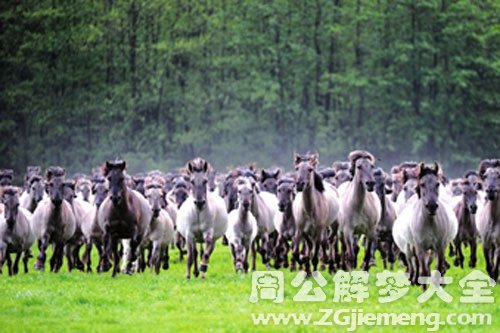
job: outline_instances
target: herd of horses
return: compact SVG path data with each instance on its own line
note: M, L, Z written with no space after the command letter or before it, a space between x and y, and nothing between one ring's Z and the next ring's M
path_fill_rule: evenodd
M393 166L389 173L375 166L376 158L367 151L357 150L349 153L347 162L334 162L331 167L320 167L318 153L293 154L293 171L285 172L278 168L258 170L254 165L231 168L226 173L217 172L204 158L194 158L177 172L165 173L158 170L129 176L125 161L107 161L102 167L93 169L92 176L77 174L72 178L66 177L65 169L58 166L48 167L43 174L40 166L27 167L22 187L12 186L13 172L8 169L0 170L0 272L6 262L10 276L16 274L22 256L25 273L34 243L39 249L34 269L44 271L47 247L52 246L52 255L49 261L51 272L59 271L66 256L68 270L92 271L91 253L94 246L98 252L97 272L112 271L112 275L145 271L147 267L157 273L169 267L169 250L177 246L180 260L187 254L187 278L207 275L210 257L219 238L231 251L234 270L240 272L255 270L258 255L266 267L299 269L310 275L312 271L327 269L332 273L339 269L352 270L357 269L360 247L364 248L360 269L367 271L374 265L376 252L380 254L385 269L400 260L407 268L411 282L418 285L420 276L430 276L432 259L437 256L437 269L443 276L450 265L446 259L446 252L456 266L464 267L463 246L470 246L469 267L476 267L478 242L482 242L487 274L497 282L500 264L500 159L484 159L476 170L469 170L461 178L449 180L438 163L406 162Z

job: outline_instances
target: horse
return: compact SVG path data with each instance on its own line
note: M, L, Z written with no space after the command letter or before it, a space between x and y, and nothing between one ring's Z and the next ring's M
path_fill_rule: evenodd
M8 271L9 275L14 275L18 273L18 265L22 254L24 253L23 257L24 271L28 274L28 261L31 256L30 249L35 240L35 236L32 227L32 214L27 210L19 206L19 197L18 190L13 187L5 187L1 196L1 201L4 205L4 212L0 218L0 274L4 263L7 260ZM10 253L16 253L13 265L10 257Z
M479 170L479 174L483 182L483 186L486 194L486 201L480 211L477 222L477 228L483 244L483 251L486 263L486 269L489 275L494 281L498 280L500 264L500 175L500 159L492 159L488 160L484 160L480 163Z
M98 212L99 208L106 198L109 191L109 186L105 177L101 175L94 175L92 179L92 185L91 189L93 202L92 203L94 214L91 224L87 223L82 225L82 230L85 240L85 248L82 260L86 268L86 272L92 272L91 263L91 254L93 245L95 244L99 258L99 263L97 266L97 272L103 272L105 267L110 267L110 263L103 256L105 251L103 244L103 233L98 222Z
M422 162L417 167L416 171L417 175L417 185L416 190L417 198L410 203L405 209L410 212L410 217L409 224L416 257L418 261L418 275L426 277L430 276L430 266L432 259L432 253L429 257L429 251L436 253L438 258L437 268L443 277L447 268L445 257L445 250L450 243L456 236L458 229L458 223L455 215L452 209L444 198L444 191L440 194L439 188L442 181L442 170L438 163L434 163L434 165L427 165ZM423 285L424 289L427 287Z
M22 193L19 199L21 207L28 210L33 213L37 206L40 201L44 198L45 194L45 185L42 176L38 175L32 175L26 182L26 188Z
M396 219L396 214L394 206L392 202L387 195L391 190L392 185L392 181L389 176L380 168L375 169L373 174L375 182L375 192L380 200L381 208L381 215L379 223L376 225L377 243L376 249L378 248L383 260L384 269L387 269L387 264L389 263L392 270L395 262L394 247L394 242L392 232L394 222Z
M96 209L95 206L84 200L75 193L76 189L75 181L71 180L66 180L64 183L64 198L72 207L76 223L76 227L74 235L71 241L72 245L72 255L75 268L84 272L85 266L79 256L80 249L83 244L92 244L91 236L92 230L95 226ZM89 272L90 263L87 266L87 272ZM85 262L89 260L89 258L84 258ZM85 256L88 253L84 253Z
M463 269L464 256L462 249L462 244L470 246L470 253L469 268L475 268L477 260L476 253L478 232L476 226L477 198L477 191L475 185L466 180L462 180L460 183L461 191L461 200L457 203L453 209L458 221L458 232L453 242L455 247L456 254L456 258L454 262L455 266L459 266Z
M281 168L277 168L273 170L272 169L266 170L267 169L262 169L260 175L259 184L260 188L262 191L266 191L272 193L276 195L277 193L277 182L279 177L281 173Z
M168 203L164 189L164 180L156 177L147 176L144 181L144 192L152 211L152 217L149 232L146 237L152 243L152 248L150 254L149 267L157 273L155 274L159 274L161 262L163 261L163 269L169 269L169 244L174 240L174 224L166 210Z
M274 223L278 236L274 250L275 256L275 268L277 269L281 267L288 268L289 264L288 259L288 253L293 246L293 241L296 227L293 212L293 202L296 196L295 178L287 175L280 177L278 181L277 196L278 194L278 210L274 217ZM295 258L292 256L290 264L290 271L296 271L296 265Z
M64 193L65 169L60 167L52 167L47 168L45 175L45 181L48 191L48 197L40 201L33 214L33 227L35 235L39 241L39 247L40 251L35 264L35 270L44 270L47 248L51 242L53 251L50 261L50 268L52 272L58 272L62 264L64 252L64 248L72 239L76 230L76 220L71 205L63 197ZM69 252L66 253L68 262L68 271L73 270L73 260Z
M294 238L294 247L293 252L296 262L304 266L307 275L311 274L310 266L312 262L313 270L317 272L317 268L319 261L319 253L321 247L326 258L328 251L328 228L333 226L337 222L339 211L339 199L335 188L328 183L323 181L321 177L315 170L320 158L317 153L301 155L294 153L294 163L297 174L296 188L298 192L292 204L293 213L296 225L296 230ZM300 249L301 243L303 248L301 256Z
M212 169L207 161L198 157L188 162L186 169L191 179L191 194L180 207L177 216L177 227L180 234L186 239L188 248L187 271L186 278L190 280L191 274L191 269L194 263L194 274L196 278L201 270L202 274L202 278L205 278L208 270L209 259L215 247L216 240L221 237L226 232L228 220L225 203L223 199L215 193L208 191L208 172ZM205 247L201 259L201 265L199 271L197 263L197 254L196 243L204 243Z
M335 172L335 176L334 177L335 181L335 185L338 189L342 183L348 182L352 180L352 176L349 170L350 166L349 162L343 162L337 161L332 164L332 167Z
M228 226L225 234L230 248L233 259L233 265L236 272L242 271L247 273L249 268L248 257L250 252L250 248L258 232L257 222L250 209L254 194L251 182L247 178L241 177L236 180L236 182L238 197L238 202L237 209L232 210L228 215Z
M357 150L350 153L348 157L351 163L350 172L352 176L352 181L343 184L339 187L339 191L341 200L339 222L343 241L342 245L344 256L344 266L349 269L355 269L357 265L357 254L355 250L355 235L365 235L365 254L362 266L362 270L369 271L370 265L372 244L376 239L376 226L379 222L381 217L381 204L377 195L374 191L375 182L373 174L375 159L373 155L366 151Z
M113 270L112 275L114 278L119 271L119 266L120 256L118 250L118 243L120 239L130 239L130 252L127 261L126 273L132 274L132 264L137 258L138 248L149 231L152 214L151 210L147 201L139 192L129 189L125 183L125 179L126 161L117 161L106 161L103 172L109 183L109 194L100 206L98 212L98 222L103 234L103 240L105 251L103 257L104 265L103 270L109 270L108 261L111 255L113 256Z

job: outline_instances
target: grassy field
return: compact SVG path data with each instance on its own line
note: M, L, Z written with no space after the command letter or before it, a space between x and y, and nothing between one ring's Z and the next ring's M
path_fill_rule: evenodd
M485 330L496 331L500 328L498 317L500 311L496 305L500 294L498 287L494 288L495 304L461 304L458 299L463 291L457 282L471 270L451 268L446 275L455 278L452 284L444 289L455 298L450 304L446 303L435 296L422 305L416 301L422 290L413 286L403 298L387 304L379 304L377 297L379 288L375 286L375 273L382 270L380 261L370 272L369 289L370 297L362 303L333 303L334 285L331 275L323 274L329 283L323 289L327 296L327 301L316 303L294 303L293 298L298 289L290 285L295 273L285 272L285 295L283 303L275 304L266 300L261 300L255 304L248 302L252 285L251 274L246 275L233 273L229 249L219 243L211 259L207 280L193 279L188 282L185 278L185 263L178 263L177 252L173 250L170 270L161 272L159 276L149 272L131 276L121 275L113 279L110 273L103 274L75 272L69 273L64 269L61 273L35 272L32 268L35 259L30 260L30 273L9 277L4 273L0 278L0 332L149 332L201 331L216 332L260 332L347 331L348 327L300 325L253 325L251 313L314 313L313 320L320 320L319 309L359 309L365 313L391 312L400 313L406 312L439 313L444 316L450 313L490 313L493 319L491 326L441 326L438 332L481 332ZM413 331L426 332L427 326L360 326L355 332ZM483 254L479 253L479 268L484 269Z

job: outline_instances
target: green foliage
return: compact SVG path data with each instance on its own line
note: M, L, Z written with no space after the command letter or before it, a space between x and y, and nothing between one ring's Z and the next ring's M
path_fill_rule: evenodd
M327 1L206 1L141 0L107 1L9 1L1 3L0 58L0 154L4 157L3 167L14 167L19 177L27 164L62 164L72 172L84 171L115 157L128 158L132 173L151 168L172 169L197 155L203 155L218 168L254 161L264 166L273 165L291 166L291 155L294 150L318 149L325 164L344 159L350 150L365 147L383 159L381 164L386 167L405 159L441 161L448 172L455 174L476 166L481 158L497 156L500 147L499 92L500 81L499 50L500 46L499 1L417 1L413 0Z

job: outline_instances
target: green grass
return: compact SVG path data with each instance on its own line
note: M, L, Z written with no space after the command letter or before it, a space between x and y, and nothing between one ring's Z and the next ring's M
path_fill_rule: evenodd
M274 312L292 313L307 312L318 313L318 309L363 309L364 313L377 312L470 313L484 312L491 313L493 318L492 326L441 326L438 332L498 331L500 327L496 302L492 304L461 304L458 300L462 291L457 282L471 270L452 268L446 274L454 278L453 284L444 289L455 298L450 305L435 297L422 305L415 300L421 292L420 288L414 287L402 298L390 304L379 304L377 297L378 288L375 284L375 273L382 270L380 261L370 272L369 289L370 297L362 303L333 303L334 284L330 275L323 274L329 283L323 288L328 300L318 303L299 303L292 301L297 289L290 285L295 273L285 272L285 300L281 305L262 300L255 304L249 302L251 287L251 275L235 274L228 248L218 243L211 259L207 279L185 280L186 265L177 260L177 251L172 251L171 269L158 275L148 272L131 276L122 275L112 278L110 273L103 274L75 272L68 273L64 268L59 274L33 271L34 258L30 262L30 273L9 277L4 273L0 278L0 332L95 332L99 331L120 332L143 332L208 331L213 332L296 331L346 331L347 327L329 326L324 327L299 325L277 326L255 326L252 322L251 314ZM362 326L355 332L409 331L426 332L426 326L400 327ZM484 271L483 253L479 253L479 268ZM500 293L498 287L493 289L495 298L499 299ZM314 320L320 319L321 315L315 313Z

